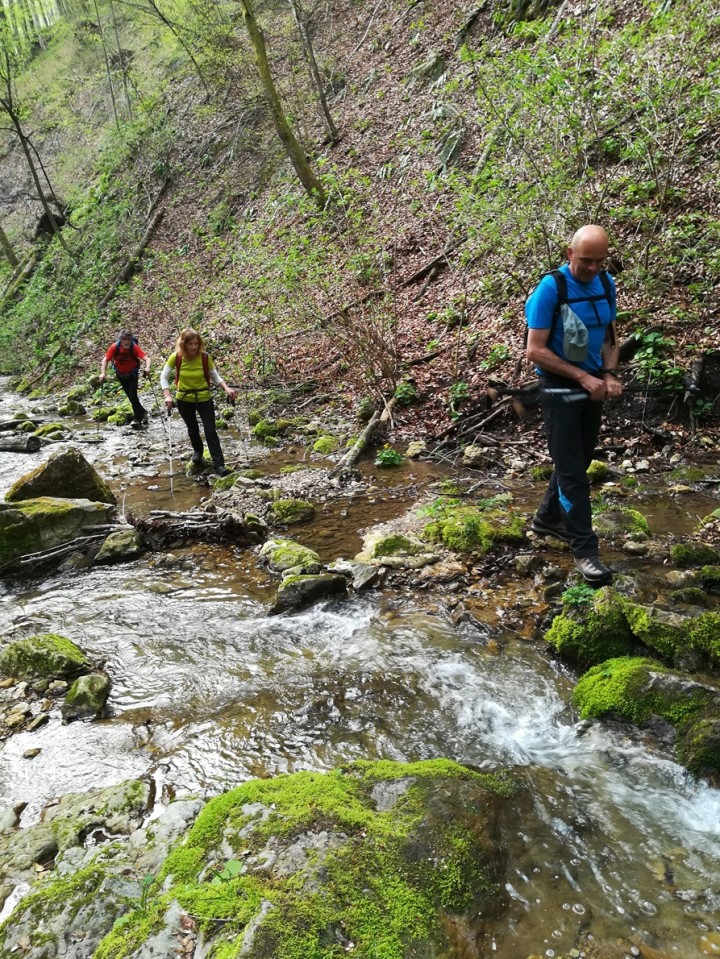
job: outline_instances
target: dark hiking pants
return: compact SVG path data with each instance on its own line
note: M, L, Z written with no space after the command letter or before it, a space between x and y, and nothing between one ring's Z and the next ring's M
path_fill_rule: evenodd
M193 450L197 457L201 458L204 448L198 422L198 414L202 423L206 441L214 466L218 468L224 466L224 458L216 428L214 404L211 398L210 400L195 402L184 400L177 400L176 405L179 413L186 425Z
M138 391L139 375L136 373L128 377L120 377L118 374L117 378L129 401L132 407L134 420L140 423L147 414L147 412L140 402L138 395Z
M587 476L587 469L592 460L601 424L602 403L585 398L576 398L582 391L570 380L551 380L543 381L543 386L576 388L572 401L566 396L543 393L543 407L546 437L554 467L543 502L537 512L538 518L549 523L562 521L571 538L571 548L574 556L579 557L598 555L598 539L592 528L589 482Z

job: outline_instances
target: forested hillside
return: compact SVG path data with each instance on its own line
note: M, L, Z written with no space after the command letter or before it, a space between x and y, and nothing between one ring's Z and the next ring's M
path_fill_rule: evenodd
M20 374L31 390L86 377L119 327L131 325L157 357L169 352L178 329L191 324L205 333L232 381L254 386L309 387L353 410L363 397L388 400L396 391L405 404L399 421L438 430L480 399L489 375L513 383L522 378L523 300L541 272L562 262L568 237L584 222L601 222L612 236L611 265L619 290L621 336L635 338L627 352L626 379L679 390L693 362L717 349L720 246L718 10L713 2L482 0L474 6L431 0L260 3L190 0L2 0L0 7L0 220L2 248L2 369ZM692 414L709 429L720 413L711 377Z

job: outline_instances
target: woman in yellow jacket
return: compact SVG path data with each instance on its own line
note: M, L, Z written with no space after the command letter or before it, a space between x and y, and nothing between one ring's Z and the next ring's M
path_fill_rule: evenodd
M199 415L215 470L221 476L231 473L225 464L215 421L215 411L211 393L211 385L218 385L234 403L238 392L227 386L219 374L212 360L205 351L202 337L194 329L188 328L181 331L176 344L176 351L169 356L162 370L160 380L168 412L172 407L171 382L175 382L175 404L187 428L193 450L192 463L198 467L202 462L204 449L198 421Z

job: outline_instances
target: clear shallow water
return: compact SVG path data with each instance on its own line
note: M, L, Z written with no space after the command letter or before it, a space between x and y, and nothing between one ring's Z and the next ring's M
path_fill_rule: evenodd
M326 770L350 759L384 757L411 761L443 755L488 770L512 766L527 784L535 814L520 822L511 852L510 912L492 953L505 959L537 952L539 939L557 955L572 948L581 930L600 936L628 936L682 957L704 956L702 938L718 924L720 877L720 792L694 782L677 766L610 731L578 724L567 705L573 677L548 660L540 647L510 640L500 654L474 631L458 630L441 617L383 597L362 597L284 617L267 617L263 595L249 596L247 573L232 574L233 554L217 548L186 553L179 569L160 572L148 562L54 578L39 588L1 595L0 632L13 637L51 629L71 637L94 657L105 661L113 682L110 718L98 723L62 725L57 718L36 733L15 735L0 753L1 802L28 801L22 824L35 820L45 802L54 796L150 773L169 795L212 794L253 776L310 768ZM31 761L22 758L25 749L39 746L43 753Z
M145 775L153 777L165 795L213 794L250 777L300 769L329 769L350 759L384 757L408 761L444 755L489 771L510 766L527 785L528 807L511 842L508 892L513 903L488 953L501 959L562 955L588 934L599 939L623 937L684 959L720 953L720 792L695 782L679 768L612 730L578 724L568 704L574 677L537 646L506 636L498 647L470 628L461 628L407 600L370 595L316 607L292 616L269 617L265 611L275 586L249 554L218 546L175 551L175 560L161 567L152 556L133 564L52 576L40 584L0 584L0 635L8 639L51 631L69 636L106 667L113 680L109 717L101 722L62 725L58 717L33 734L21 733L0 745L0 804L29 802L21 824L33 823L49 798ZM116 430L94 450L126 475L132 504L170 495L167 487L148 491L124 459L131 438ZM29 457L0 456L0 487L30 469ZM186 498L179 509L198 501L203 491L183 477L174 488ZM36 759L23 759L25 750L40 747Z

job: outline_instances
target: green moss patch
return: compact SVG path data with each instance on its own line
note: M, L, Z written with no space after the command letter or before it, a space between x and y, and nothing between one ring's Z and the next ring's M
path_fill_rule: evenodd
M289 499L278 499L272 505L271 510L276 520L287 525L293 525L312 520L315 515L315 507L309 502L297 499Z
M565 605L562 613L555 618L545 637L560 655L585 665L595 664L630 652L635 644L625 615L623 602L614 590L606 588L596 591L592 599L583 594L583 601L575 605Z
M521 543L525 541L526 520L524 516L500 505L496 498L474 506L450 504L441 504L433 509L437 518L425 526L423 535L430 543L441 543L455 552L484 555L493 549L496 545L504 543Z
M30 680L36 678L67 678L76 676L90 666L82 650L71 640L55 634L44 634L32 638L17 640L11 643L0 652L0 673L18 679Z
M245 784L207 803L183 844L170 854L144 905L120 920L95 952L95 959L127 959L157 930L173 900L194 917L210 942L212 956L236 957L243 948L256 959L336 959L351 941L358 955L402 959L411 954L450 954L442 916L467 913L472 924L478 914L495 913L505 905L502 877L498 872L497 819L513 787L502 777L479 774L446 760L412 763L358 763L327 774L305 772ZM274 852L275 866L266 868L269 848Z
M625 507L615 507L604 509L597 512L594 517L594 526L599 536L610 539L649 537L651 533L647 519L637 510Z
M670 559L677 567L686 568L716 564L720 558L717 551L711 545L701 542L694 541L686 543L678 543L672 546L670 552Z

